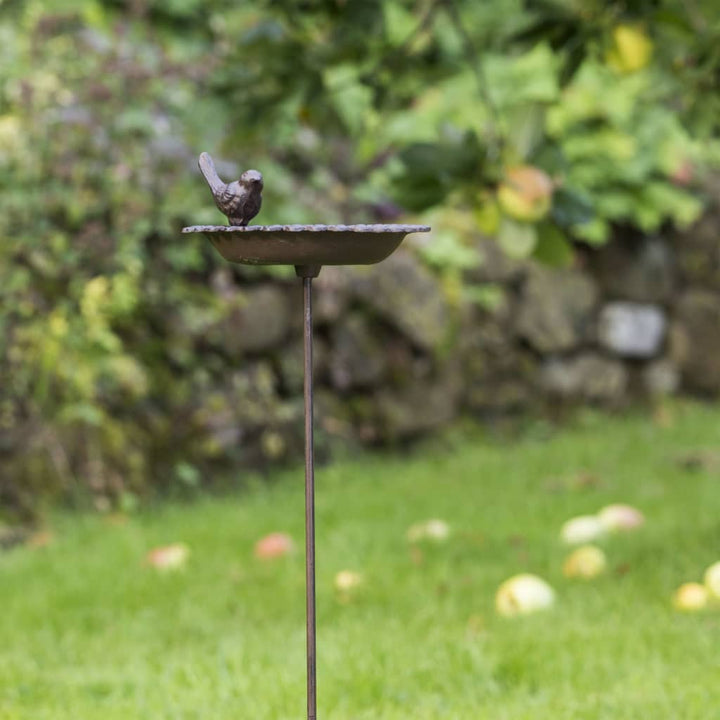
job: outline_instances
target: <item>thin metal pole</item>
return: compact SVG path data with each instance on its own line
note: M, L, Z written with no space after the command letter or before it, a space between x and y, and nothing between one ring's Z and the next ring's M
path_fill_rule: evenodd
M303 277L304 303L304 379L305 435L305 504L306 558L306 626L307 638L306 642L307 652L307 720L316 720L316 609L315 586L315 518L314 495L314 448L313 425L313 333L312 310L312 277Z

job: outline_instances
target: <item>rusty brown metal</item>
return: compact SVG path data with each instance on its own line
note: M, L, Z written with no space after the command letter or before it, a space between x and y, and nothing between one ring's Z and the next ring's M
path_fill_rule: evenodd
M305 431L305 538L306 560L306 637L307 659L307 720L316 720L317 713L316 706L317 687L316 672L316 606L315 583L315 518L314 457L313 412L313 330L312 307L312 277L303 277L304 314L304 409Z
M296 265L295 268L296 275L301 278L314 278L318 276L320 272L322 265Z
M248 170L243 173L238 180L228 183L223 182L218 175L212 158L208 153L204 152L199 156L198 165L210 189L217 208L227 216L230 226L246 226L250 220L258 214L262 204L263 176L258 170Z
M323 265L365 265L377 263L389 256L409 233L428 232L430 227L422 225L374 225L343 225L195 226L183 228L183 233L202 233L210 240L223 257L229 262L253 265L293 265L303 284L304 328L304 412L305 434L305 527L306 583L307 703L307 720L317 720L316 605L315 560L315 492L313 414L313 350L312 279L318 275ZM226 199L222 194L225 190L219 187L220 201L211 181L211 188L219 208ZM233 215L230 221L247 222L247 208L243 207L240 216Z
M382 261L396 249L408 233L428 232L431 228L421 225L282 225L237 227L233 226L195 226L183 228L183 233L203 233L228 262L256 265L335 265L372 264Z

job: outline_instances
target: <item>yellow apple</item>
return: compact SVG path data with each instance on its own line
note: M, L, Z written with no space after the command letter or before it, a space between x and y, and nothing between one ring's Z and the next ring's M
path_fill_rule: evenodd
M334 585L336 590L341 593L347 593L359 587L362 583L362 576L357 572L350 570L344 570L337 573L334 580Z
M673 596L673 604L676 610L687 612L695 612L704 609L708 603L708 591L705 586L695 582L690 582L680 586Z
M710 566L706 571L704 575L704 582L707 589L715 600L720 600L720 561Z
M410 527L407 532L407 539L413 543L427 540L440 543L446 541L450 534L450 527L445 521L438 519L431 519L424 522L415 524Z
M503 180L497 189L497 199L501 209L510 217L521 222L536 222L546 217L551 207L553 188L553 183L550 177L541 169L527 165L511 167L506 170Z
M532 574L520 574L510 578L501 584L496 594L495 603L498 614L505 617L511 617L530 614L540 611L549 609L555 602L555 593L551 586L541 578Z
M161 572L178 570L183 568L186 564L189 554L189 547L183 543L175 543L170 545L156 548L148 552L146 556L146 563Z
M636 26L622 24L615 27L612 32L613 45L607 56L608 63L619 72L630 73L643 69L649 62L653 51L653 43L644 31Z
M566 559L563 565L563 573L566 577L571 578L592 579L600 575L605 572L607 565L607 560L604 552L598 547L591 545L585 545L572 552Z
M630 505L622 504L613 504L605 507L598 513L598 519L607 530L611 532L629 531L637 528L643 525L645 521L643 514L638 510Z
M561 538L564 543L570 545L578 545L592 542L602 537L606 534L606 528L597 516L591 515L583 515L570 519L562 526L561 533Z

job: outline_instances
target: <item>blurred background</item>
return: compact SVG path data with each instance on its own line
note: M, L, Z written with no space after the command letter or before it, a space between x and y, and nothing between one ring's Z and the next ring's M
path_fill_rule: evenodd
M591 402L614 410L679 392L714 396L720 389L720 180L720 28L715 0L628 0L623 2L556 0L260 0L242 3L225 0L2 0L0 12L0 494L5 513L30 519L45 500L62 498L102 510L127 509L158 492L190 493L239 468L263 469L301 456L301 293L291 271L229 267L204 240L179 234L183 225L223 222L195 165L200 150L212 153L226 180L251 166L265 173L264 205L257 223L421 222L433 225L433 233L407 240L403 250L376 268L325 268L316 284L319 453L324 457L364 445L400 445L468 416L491 422L531 414L558 417L566 408Z
M431 224L432 233L408 237L393 257L373 267L324 267L315 284L317 491L319 716L342 720L573 720L717 718L720 597L720 453L718 442L720 371L720 17L714 0L0 0L0 718L4 720L302 718L305 693L301 287L292 269L229 266L201 236L181 235L183 225L224 223L196 166L200 151L211 152L225 180L254 167L266 176L260 223L414 222Z

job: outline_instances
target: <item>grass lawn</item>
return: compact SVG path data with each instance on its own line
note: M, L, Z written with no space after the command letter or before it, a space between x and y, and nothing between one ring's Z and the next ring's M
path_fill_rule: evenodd
M317 480L319 671L319 715L321 719L454 720L711 719L720 717L720 611L686 615L673 612L669 599L680 582L699 579L705 567L720 558L720 468L709 462L691 472L677 465L678 455L720 448L720 410L682 403L671 408L671 423L663 428L639 416L609 420L590 413L552 435L537 428L513 443L477 434L436 441L406 457L372 456L319 469ZM122 525L101 517L62 515L51 520L55 541L45 548L24 547L0 555L0 720L279 720L304 718L304 599L302 470L298 468L235 495L138 513ZM611 563L608 575L591 582L565 580L560 569L566 552L558 540L559 527L572 515L593 513L609 502L628 502L642 509L649 521L640 531L604 542ZM494 615L494 593L500 581L523 570L543 575L558 591L557 607L545 613L511 621ZM160 574L142 562L149 548L177 541L188 543L192 552L185 571ZM445 519L454 531L447 542L412 551L404 535L411 524L433 517ZM259 537L276 530L289 532L298 544L295 555L270 562L255 559L252 548ZM351 602L342 602L333 589L333 577L341 569L362 571L366 582Z

